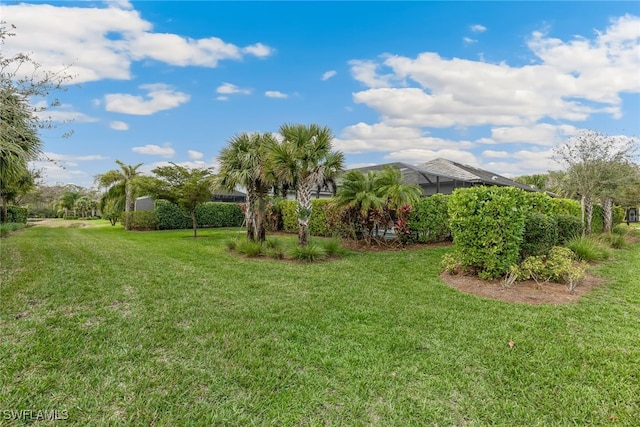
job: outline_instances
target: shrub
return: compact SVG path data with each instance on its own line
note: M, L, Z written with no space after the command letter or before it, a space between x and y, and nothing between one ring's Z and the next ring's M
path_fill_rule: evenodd
M284 241L280 239L276 238L270 238L265 241L264 247L265 245L265 253L268 257L276 259L284 259L286 252L285 248L286 246Z
M512 266L505 281L512 283L515 279L520 280L534 279L538 287L549 281L554 282L565 282L570 293L572 293L577 285L586 276L586 267L584 263L576 263L574 259L574 253L569 249L564 247L554 246L546 256L531 256L527 258L518 266Z
M238 227L242 225L244 218L241 207L237 204L233 203L217 202L207 202L197 206L195 210L198 228L213 227ZM179 206L166 200L156 200L155 205L155 211L158 218L159 229L188 229L192 228L192 222L187 212L183 211Z
M532 212L548 215L552 212L552 204L553 199L545 193L539 192L525 192L523 196L524 202L529 208Z
M612 216L612 225L614 226L623 222L626 215L626 210L623 208L619 206L615 206L613 207Z
M343 254L345 250L342 246L340 239L336 238L332 238L322 242L322 246L328 256L338 256Z
M560 215L570 215L577 218L581 218L581 206L580 202L572 199L556 198L551 198L549 201L547 214L559 216Z
M263 245L257 241L239 240L236 246L236 251L249 257L258 257L263 255L264 251Z
M523 241L521 245L520 254L522 259L532 256L546 255L558 242L558 225L555 218L536 212L527 214L523 236Z
M456 274L461 270L461 266L456 257L454 253L446 253L441 260L441 266L444 271L450 274Z
M588 262L605 260L610 258L611 254L610 250L594 238L587 236L581 236L571 239L566 245L575 255L578 260Z
M145 231L156 230L158 227L158 219L155 211L132 211L134 212L123 213L123 223L127 223L128 218L129 230L140 231Z
M48 208L31 208L28 213L28 217L33 218L56 218L58 215L56 210Z
M610 247L614 249L620 249L625 248L627 244L624 235L612 233L605 233L599 235L595 237L597 240Z
M239 242L238 237L234 237L234 238L229 239L224 242L226 248L230 251L236 251L238 243Z
M309 224L309 231L310 235L317 236L332 237L337 231L332 227L332 222L329 217L335 217L337 209L333 206L332 199L311 199L312 212ZM293 233L298 231L297 201L293 200L284 200L280 202L280 206L282 217L282 227L285 232Z
M292 249L291 253L291 257L298 260L306 262L311 262L319 260L325 259L327 255L324 248L314 243L310 243L306 246L296 246Z
M26 226L26 224L22 223L4 223L0 224L0 237L3 237L16 230L27 227Z
M11 206L7 206L7 221L2 214L2 210L0 210L0 222L7 223L18 223L25 224L27 223L28 209L17 206L9 205Z
M479 187L456 189L450 198L448 210L452 235L458 251L460 263L464 269L474 269L481 278L489 279L499 277L505 274L511 266L517 263L525 225L525 216L527 208L524 203L523 190L511 187Z
M449 224L449 215L448 211L449 195L436 194L431 196L423 198L413 206L413 209L409 216L409 226L412 234L416 234L416 241L423 243L447 241L451 239L451 230Z
M556 216L556 220L558 229L558 243L562 245L575 238L580 237L583 233L584 228L581 219L572 215L560 214Z
M627 235L629 233L630 229L626 224L618 224L612 228L612 233L620 235Z

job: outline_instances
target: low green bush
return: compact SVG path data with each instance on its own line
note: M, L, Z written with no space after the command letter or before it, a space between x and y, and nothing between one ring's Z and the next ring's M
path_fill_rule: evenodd
M572 215L562 214L556 215L556 219L558 230L558 243L562 245L575 238L582 236L584 229L582 222L580 218Z
M305 262L311 262L325 259L327 255L324 248L314 243L310 243L306 246L295 246L291 251L291 257L294 259Z
M22 223L1 223L0 226L0 236L3 237L7 235L16 230L21 229L26 227L26 224Z
M583 263L576 263L573 252L566 247L554 246L546 256L531 256L527 258L518 266L512 266L509 273L511 277L517 277L518 280L525 280L532 279L540 286L547 282L566 283L570 293L573 293L574 289L586 275L586 265Z
M149 231L158 229L158 219L155 211L132 211L134 212L123 213L122 220L123 223L129 223L129 230L134 231Z
M10 205L7 208L7 217L6 222L2 211L0 208L0 222L5 223L19 223L26 224L28 216L28 209L22 207Z
M451 240L451 230L449 224L449 216L448 209L449 195L436 194L431 196L423 198L413 206L413 208L409 215L409 223L410 233L415 236L415 240L422 243L438 242Z
M529 209L525 202L524 191L513 187L488 187L481 186L455 190L450 197L448 207L451 231L458 255L458 259L463 269L476 272L480 278L491 279L502 276L519 260L521 244L525 226L525 218Z
M338 209L333 206L332 199L311 199L312 212L309 224L309 231L310 235L315 236L332 237L336 231L332 226L332 222L329 216L335 216L334 211ZM294 233L298 231L297 201L293 200L284 200L280 202L280 206L282 217L282 227L285 232Z
M611 250L593 237L587 236L579 236L570 240L566 245L575 255L576 259L588 262L605 260L611 257Z
M557 220L553 217L536 212L532 212L527 215L525 225L523 236L523 240L520 249L521 260L531 256L546 255L558 242L558 225Z
M236 251L239 253L251 258L258 257L264 255L264 248L261 242L257 241L251 241L244 239L237 242Z
M570 215L577 218L581 218L581 206L580 202L572 199L556 198L552 198L548 203L548 210L545 214L558 216L561 215Z
M616 249L621 249L627 246L627 243L624 235L619 234L615 233L605 233L595 236L597 240L598 240L611 248Z
M630 230L630 227L625 224L618 224L612 228L612 233L616 234L623 235L623 236L628 234Z
M238 227L243 224L244 218L241 207L237 203L214 202L207 202L197 206L195 213L196 213L197 224L199 228L214 227ZM192 222L190 216L177 205L166 200L155 200L155 211L158 218L159 229L188 229L192 228Z
M325 251L327 256L339 256L344 254L345 250L342 246L341 240L337 238L333 238L322 241L321 244Z

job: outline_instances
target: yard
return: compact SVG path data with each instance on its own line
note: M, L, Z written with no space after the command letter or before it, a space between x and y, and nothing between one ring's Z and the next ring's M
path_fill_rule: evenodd
M481 298L452 289L439 279L441 256L451 248L445 247L389 252L351 252L339 260L308 264L261 259L245 259L227 252L223 243L238 231L205 229L195 240L188 231L129 233L120 227L34 227L20 231L0 241L1 259L0 425L9 421L12 411L62 411L69 425L490 425L636 425L640 412L640 244L615 252L615 260L595 269L607 281L574 303L556 306L515 304Z

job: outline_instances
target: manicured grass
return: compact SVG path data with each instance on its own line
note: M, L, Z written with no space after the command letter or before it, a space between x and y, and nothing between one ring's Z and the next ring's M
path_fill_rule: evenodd
M343 254L342 259L311 264L244 258L226 251L225 243L236 230L202 230L199 239L190 238L190 231L127 233L121 227L75 228L30 228L1 241L0 380L0 410L67 410L70 425L385 425L635 425L640 418L640 347L637 340L640 315L640 244L614 253L614 260L598 269L610 281L576 303L563 306L528 306L488 300L454 291L438 279L440 258L449 248L443 247L411 251Z

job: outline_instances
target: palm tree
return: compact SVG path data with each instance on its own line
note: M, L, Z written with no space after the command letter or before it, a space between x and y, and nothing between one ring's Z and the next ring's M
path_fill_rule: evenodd
M114 169L96 177L96 181L100 186L109 188L110 189L115 186L122 186L125 194L125 229L129 230L129 222L128 213L135 209L134 189L134 185L137 178L141 176L138 170L142 163L135 165L127 165L117 159L116 162L121 169Z
M20 191L25 179L31 173L28 169L28 162L36 159L41 153L42 143L38 135L37 128L34 123L33 114L30 110L27 102L11 85L5 86L4 83L0 93L0 188L4 191L0 194L3 221L7 220L7 196Z
M403 183L403 178L402 173L398 167L385 166L382 170L377 173L375 184L376 190L379 196L385 198L390 209L396 210L406 205L412 205L419 200L422 194L422 190L420 186L416 184L407 184Z
M333 137L331 130L327 127L322 127L316 124L307 125L295 124L283 124L280 129L280 133L284 139L280 144L271 144L269 156L274 173L277 178L294 186L298 202L297 209L299 229L298 242L300 246L308 246L309 234L308 224L312 213L311 202L311 195L315 186L322 182L325 177L343 169L344 155L340 152L331 150Z
M266 238L265 215L266 206L265 199L272 184L272 175L268 164L267 153L267 147L277 143L270 133L250 133L243 132L232 137L220 153L218 160L220 165L219 170L215 177L216 186L229 191L234 191L238 186L245 187L247 194L247 200L245 214L248 240L258 240L262 243Z

